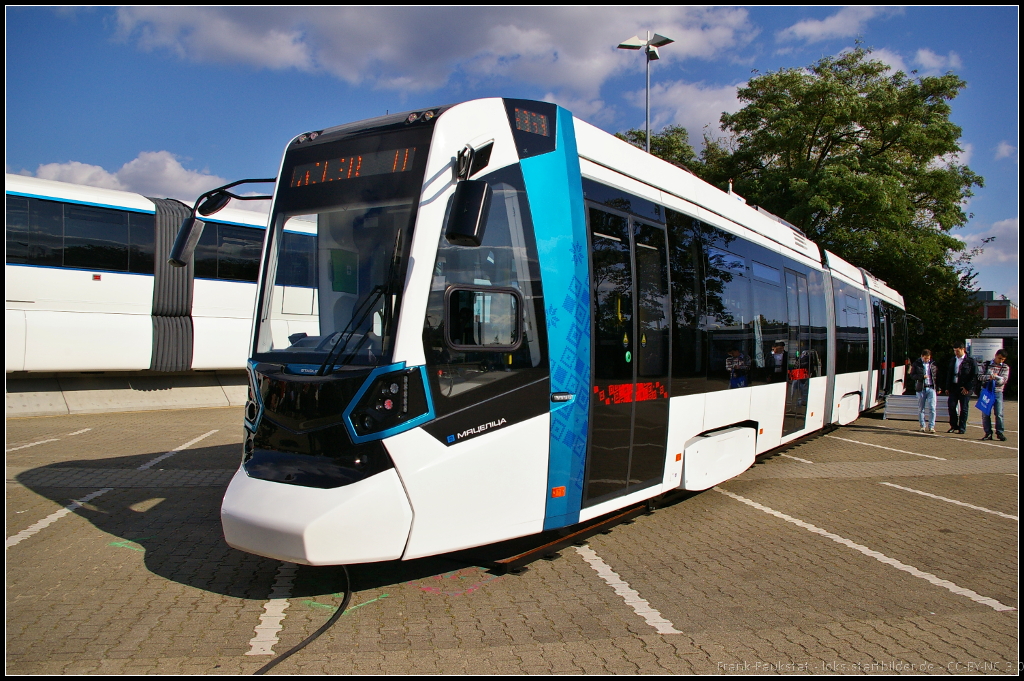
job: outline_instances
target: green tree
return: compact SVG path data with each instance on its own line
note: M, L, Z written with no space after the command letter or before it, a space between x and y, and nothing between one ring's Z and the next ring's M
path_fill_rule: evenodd
M651 154L665 160L691 169L697 161L697 156L689 141L688 131L683 126L671 125L666 127L660 132L651 134ZM628 129L625 133L616 133L615 136L641 149L646 149L646 132L641 129Z
M797 226L818 244L890 283L904 295L908 311L924 320L926 337L911 336L911 346L927 343L939 351L980 331L981 323L970 295L975 276L963 243L949 233L969 220L962 206L984 179L959 162L961 129L949 120L951 102L967 84L953 73L935 77L913 77L870 58L870 50L860 47L838 57L826 57L806 69L785 69L753 77L737 94L745 107L720 119L727 138L707 139L697 173L723 189L731 178L737 193Z

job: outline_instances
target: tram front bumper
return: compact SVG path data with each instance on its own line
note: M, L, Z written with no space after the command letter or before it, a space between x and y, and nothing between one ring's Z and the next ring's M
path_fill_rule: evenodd
M363 563L399 559L407 542L413 517L410 503L396 471L390 469L353 484L333 489L320 489L252 479L240 468L229 484L222 503L221 518L225 539L232 548L280 560L309 565L330 565Z

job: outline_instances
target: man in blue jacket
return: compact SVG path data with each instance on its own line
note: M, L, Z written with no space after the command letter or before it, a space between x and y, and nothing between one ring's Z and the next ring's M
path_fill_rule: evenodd
M978 376L976 364L972 358L966 354L964 342L957 342L954 346L954 356L949 362L945 375L945 391L948 396L948 408L950 428L947 432L965 434L967 424L969 408L969 400Z

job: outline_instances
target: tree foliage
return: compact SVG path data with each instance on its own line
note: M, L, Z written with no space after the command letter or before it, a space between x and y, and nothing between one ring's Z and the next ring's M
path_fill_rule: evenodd
M689 141L689 134L685 127L675 125L666 126L661 132L651 134L651 154L669 162L689 168L693 167L697 160L697 156ZM625 133L615 133L617 137L641 149L646 149L646 134L643 129L628 129Z
M977 334L981 327L971 295L975 276L963 243L949 233L969 220L962 207L984 179L959 162L961 129L949 120L951 102L967 84L954 74L915 78L870 58L870 51L860 47L838 57L826 57L806 69L786 69L755 76L737 93L745 108L720 118L728 138L706 140L700 162L691 167L706 180L724 189L731 178L736 193L793 223L823 247L885 280L904 295L908 311L924 320L927 336L916 340L941 351L955 340Z

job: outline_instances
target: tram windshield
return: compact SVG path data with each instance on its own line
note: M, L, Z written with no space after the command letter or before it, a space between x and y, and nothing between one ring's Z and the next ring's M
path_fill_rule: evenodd
M370 366L389 364L416 209L418 205L432 126L419 126L381 133L348 137L305 146L293 144L285 157L271 221L272 228L257 320L255 360L303 366L298 371L311 373L322 367L345 365Z

